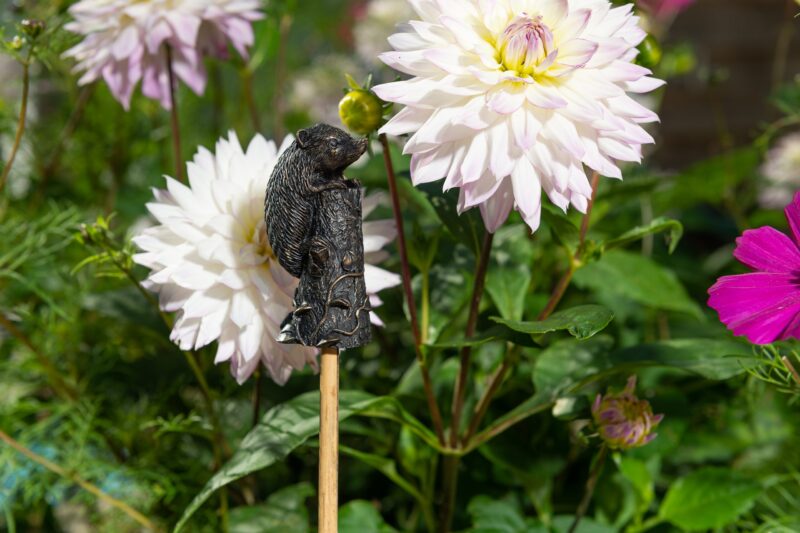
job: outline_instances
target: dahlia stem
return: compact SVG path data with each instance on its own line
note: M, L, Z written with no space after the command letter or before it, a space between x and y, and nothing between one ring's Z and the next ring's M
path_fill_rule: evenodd
M516 345L509 348L500 366L492 375L484 392L476 406L467 431L462 441L462 446L467 446L470 440L479 427L481 422L484 417L493 398L505 378L506 375L520 351L520 347Z
M464 339L470 339L474 335L486 278L493 239L493 234L487 231L484 236L476 267L475 276ZM461 350L458 374L453 393L452 414L449 438L450 446L455 447L457 443L461 416L465 399L467 381L469 372L471 352L471 346L464 346Z
M544 320L555 310L570 283L576 268L575 264L583 250L590 223L591 212L594 203L599 182L599 174L595 171L592 176L592 196L587 207L587 211L583 218L580 230L579 245L575 255L571 260L568 269L556 285L549 301L537 319ZM519 347L515 346L513 350L509 351L498 369L492 376L483 395L477 405L471 422L467 432L462 442L464 446L468 446L470 440L477 430L494 396L497 392L511 367L512 361L519 352Z
M579 239L579 244L574 256L570 258L570 264L567 270L557 284L552 293L545 307L538 317L538 320L543 320L549 316L557 307L564 295L578 266L578 263L584 250L586 237L590 224L592 210L596 197L599 181L599 173L593 172L591 184L592 190L592 195L589 201L586 212L583 217L580 230Z
M253 397L253 413L252 426L255 427L258 423L260 419L262 387L263 374L260 368L257 368L255 372L255 381Z
M476 267L475 276L465 332L465 339L469 339L474 335L486 278L493 239L493 234L487 231L484 236ZM446 456L443 462L443 480L442 489L444 496L440 513L439 531L445 533L450 531L454 513L458 482L458 471L460 464L460 456ZM471 346L464 346L460 352L459 371L454 388L449 439L450 448L457 448L461 416L465 399L467 381L469 373L471 350Z
M127 504L109 495L93 484L72 473L29 449L11 437L0 429L0 439L18 452L47 469L56 474L71 481L106 503L116 508L124 513L147 529L154 531L156 530L155 524L142 514Z
M181 182L185 182L182 161L181 139L177 103L175 96L176 83L173 70L172 55L171 47L166 45L166 63L168 76L169 92L171 108L170 111L170 120L172 135L172 143L176 177Z
M262 125L256 102L254 97L253 84L253 72L245 65L242 77L243 93L253 127L256 133L260 133L262 130Z
M412 332L414 339L415 352L422 378L424 391L435 430L440 444L445 445L443 425L440 411L433 392L432 384L426 361L421 351L422 339L417 318L417 311L411 283L411 273L407 253L403 221L395 174L388 141L385 134L380 134L379 138L383 152L394 217L397 229L397 244L401 261L401 271L402 283L409 312Z
M593 496L596 485L600 475L602 472L608 452L607 446L603 444L594 460L589 476L587 480L584 495L576 511L575 517L567 533L574 533L583 517L586 513Z
M22 62L23 68L23 88L21 104L15 138L9 157L4 166L2 174L0 177L0 192L2 192L14 162L17 153L20 146L23 134L25 129L28 103L30 80L29 68L33 49L32 46L28 53L26 60Z

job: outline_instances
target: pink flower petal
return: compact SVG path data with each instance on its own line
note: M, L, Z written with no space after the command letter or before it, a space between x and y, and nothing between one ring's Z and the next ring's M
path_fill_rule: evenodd
M742 236L737 239L737 247L733 254L739 261L755 270L767 272L782 272L787 273L800 269L800 252L795 244L789 237L775 229L769 226L745 231Z
M793 323L800 310L800 286L794 274L759 272L746 274L722 277L709 290L708 305L717 311L722 322L737 335L746 336L750 342L757 344L767 344L784 337L788 327Z

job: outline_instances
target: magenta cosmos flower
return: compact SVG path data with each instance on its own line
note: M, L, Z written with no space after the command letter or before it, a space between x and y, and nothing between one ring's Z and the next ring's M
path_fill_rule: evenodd
M227 58L229 41L242 57L247 57L247 49L255 42L251 22L264 17L259 10L260 1L254 0L81 0L68 9L74 20L65 26L67 30L85 36L84 40L66 52L64 56L73 58L78 62L74 70L85 72L79 81L81 85L90 83L100 78L104 79L116 99L128 110L134 87L141 81L143 95L159 101L166 110L171 107L167 67L167 45L171 51L174 74L198 95L204 92L207 77L203 61L204 56Z
M753 344L765 344L789 338L800 338L800 191L784 211L793 236L788 236L769 226L745 231L739 239L733 256L755 272L721 277L709 290L709 306L717 311L722 322L736 335L745 336Z

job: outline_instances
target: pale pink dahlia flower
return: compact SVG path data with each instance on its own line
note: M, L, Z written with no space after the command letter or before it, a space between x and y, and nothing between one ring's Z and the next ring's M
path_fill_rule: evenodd
M64 56L73 58L78 62L74 70L84 72L78 83L86 84L103 77L115 98L128 110L134 87L142 80L142 91L145 96L158 100L165 109L171 108L167 67L167 45L171 52L174 74L198 95L204 92L207 77L203 61L203 56L228 57L228 40L243 57L247 57L247 49L255 42L251 22L263 18L258 0L81 0L68 9L74 20L64 27L68 30L86 37L81 42L66 52Z
M407 106L381 129L389 135L413 134L403 150L412 155L411 172L415 185L445 178L444 189L460 188L459 210L479 206L487 229L495 232L515 207L534 232L539 226L542 188L553 203L565 210L571 204L584 213L592 193L584 165L607 177L622 178L616 161L641 161L641 146L654 140L639 124L656 121L658 116L625 93L647 93L664 83L648 76L652 72L633 63L637 45L646 37L629 5L614 8L608 0L409 0L420 19L405 24L388 41L396 51L382 54L382 61L414 78L373 88L382 99Z
M279 155L294 140L289 136L279 148L258 134L244 151L234 133L219 140L214 154L202 147L187 165L189 187L167 176L167 190L154 190L155 201L147 207L160 224L145 230L133 240L143 252L134 256L134 261L152 270L144 285L157 293L163 311L178 313L170 338L184 350L198 349L218 340L215 363L230 361L232 373L239 383L244 382L262 362L276 383L284 384L293 370L298 370L309 364L316 369L316 349L276 342L281 322L293 307L292 300L297 281L279 265L268 244L264 220L264 198L267 182ZM384 246L396 237L396 229L391 219L364 222L365 261L372 264L385 258ZM375 292L399 284L399 276L366 263L365 278L373 307L381 304ZM377 206L381 196L371 195L364 198L363 211L365 217Z

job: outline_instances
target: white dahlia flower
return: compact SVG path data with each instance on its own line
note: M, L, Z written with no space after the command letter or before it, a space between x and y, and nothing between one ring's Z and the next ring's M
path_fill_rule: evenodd
M155 201L147 207L160 224L143 230L133 241L143 252L134 256L134 260L152 271L144 283L147 288L158 293L163 311L178 313L170 338L184 350L198 349L216 340L218 344L215 363L230 361L232 375L242 384L262 362L276 383L284 384L294 369L302 369L307 363L316 369L316 349L276 342L281 322L292 309L292 299L298 281L279 265L268 245L264 219L264 197L267 183L279 155L294 139L287 137L280 148L258 134L244 151L234 133L227 138L217 141L215 154L201 147L192 161L187 164L189 187L167 176L167 190L154 190ZM396 237L395 225L390 219L364 222L365 261L372 264L387 257L382 248ZM381 304L375 293L399 283L399 276L369 264L365 264L365 281L373 307ZM381 195L369 195L363 201L363 212L366 217L379 203Z
M628 96L627 92L644 93L661 86L663 82L649 77L650 71L632 63L637 53L636 47L646 36L630 6L615 7L607 0L409 0L420 19L409 22L388 39L395 51L382 54L382 61L414 78L374 87L380 98L407 106L381 129L389 135L413 134L405 146L405 153L412 154L411 173L415 184L445 179L444 188L460 187L459 210L479 206L488 231L496 231L514 206L534 232L539 226L542 188L553 203L565 210L571 204L584 213L592 193L583 165L607 177L622 178L616 161L641 161L641 145L654 140L639 124L658 120L658 116Z
M263 18L259 0L80 0L68 9L74 20L65 25L66 30L85 36L84 40L65 52L64 56L76 58L77 64L75 70L85 72L78 82L83 85L103 77L116 99L128 110L134 87L142 80L142 91L145 96L158 100L166 110L171 107L168 79L166 46L170 46L174 75L200 96L204 91L207 78L203 60L206 55L222 58L228 57L228 40L243 57L247 57L247 48L255 42L251 22Z
M780 139L769 151L761 168L761 172L766 180L766 185L759 194L759 202L763 207L774 209L782 208L791 202L795 193L800 187L800 133L792 133Z

